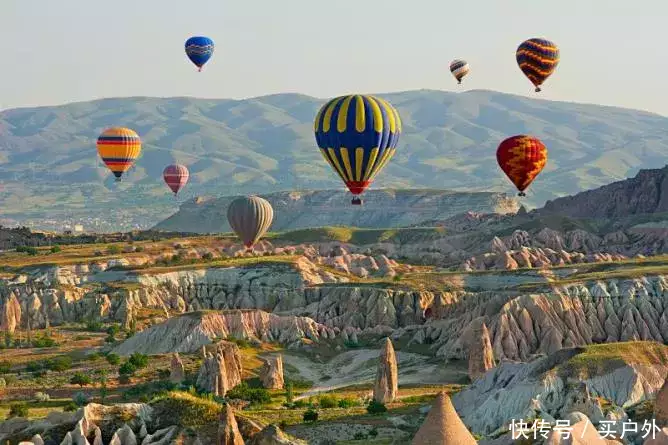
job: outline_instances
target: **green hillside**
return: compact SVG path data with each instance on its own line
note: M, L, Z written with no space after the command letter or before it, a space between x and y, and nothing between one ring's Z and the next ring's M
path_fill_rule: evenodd
M312 131L312 119L324 100L296 94L281 94L243 100L138 97L101 100L51 107L17 109L0 112L0 180L3 190L0 196L0 218L69 220L80 217L97 217L100 229L128 229L137 224L150 226L176 210L178 205L161 179L162 169L174 160L189 165L192 180L183 191L180 201L200 195L220 196L241 193L332 188L341 187L338 179L329 169L316 148ZM550 199L603 185L635 174L638 169L663 165L668 147L668 118L644 112L608 107L538 100L488 91L457 93L422 90L381 95L398 108L405 126L396 157L378 178L375 187L409 188L413 187L481 191L514 191L496 165L495 150L500 141L511 134L528 133L541 137L549 149L549 164L529 193L529 204L538 206ZM101 130L114 125L132 126L145 141L142 155L123 183L117 185L97 158L95 140ZM85 225L95 228L92 220Z

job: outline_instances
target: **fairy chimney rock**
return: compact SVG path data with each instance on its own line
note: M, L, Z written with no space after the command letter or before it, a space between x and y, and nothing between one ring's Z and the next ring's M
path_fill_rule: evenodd
M476 325L472 331L468 350L469 354L468 369L469 377L473 382L495 366L494 358L490 335L485 323L483 322Z
M475 439L463 423L456 411L449 397L445 392L441 392L434 403L424 422L418 431L411 443L413 445L476 445L477 443Z
M394 401L398 392L398 373L396 355L391 340L387 337L379 358L376 378L373 391L373 399L377 402L385 404Z
M200 368L196 383L197 387L221 397L228 391L241 383L242 367L238 345L223 341L216 345L216 348L213 354L207 354L207 358L203 362Z
M264 364L260 372L260 378L264 387L268 389L283 389L284 385L283 362L282 355L278 355L269 357L264 360Z
M244 441L240 432L234 415L234 411L232 407L228 405L226 405L221 413L217 436L217 445L244 445Z

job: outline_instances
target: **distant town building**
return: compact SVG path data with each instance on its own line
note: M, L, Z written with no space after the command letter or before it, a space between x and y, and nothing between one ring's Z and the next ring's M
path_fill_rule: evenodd
M83 225L79 224L75 224L74 227L74 232L80 233L84 231Z

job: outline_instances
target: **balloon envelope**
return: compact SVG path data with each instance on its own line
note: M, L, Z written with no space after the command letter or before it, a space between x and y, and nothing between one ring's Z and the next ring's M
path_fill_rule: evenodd
M202 36L196 36L188 39L185 44L185 51L187 56L191 61L194 64L200 69L205 65L212 56L214 51L214 42L210 38Z
M105 164L119 180L123 174L130 168L141 153L141 141L137 133L131 129L120 127L113 127L103 131L97 140L97 147L98 153Z
M525 196L523 192L533 181L542 170L546 164L547 160L547 149L543 143L538 139L534 137L526 135L517 135L502 141L497 150L497 160L500 167L517 188L520 192L520 196Z
M176 195L181 188L188 182L189 176L189 171L186 166L179 164L173 164L166 167L163 172L163 178L165 182L172 191Z
M462 79L462 78L468 74L470 70L469 64L463 60L458 59L451 62L450 66L450 70L453 75L460 84Z
M234 199L228 208L227 215L228 221L231 227L243 242L246 247L251 247L258 242L261 237L266 233L272 223L274 214L271 204L266 200L257 196L251 196Z
M559 63L560 55L558 47L550 41L540 38L532 38L521 43L516 52L516 60L519 67L526 77L533 83L536 88L536 92L541 91L540 86L554 71Z
M381 171L394 155L402 129L399 114L396 109L385 100L369 95L348 95L332 99L322 106L315 119L314 126L315 138L322 155L332 168L342 179L353 195L359 195L365 191L377 175Z

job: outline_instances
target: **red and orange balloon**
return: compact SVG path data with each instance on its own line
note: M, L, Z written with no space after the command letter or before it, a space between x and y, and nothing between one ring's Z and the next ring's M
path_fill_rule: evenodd
M519 196L526 196L524 192L542 170L546 164L547 160L547 149L543 143L537 138L526 135L516 135L502 141L497 150L497 160L500 167L517 188L519 191Z

